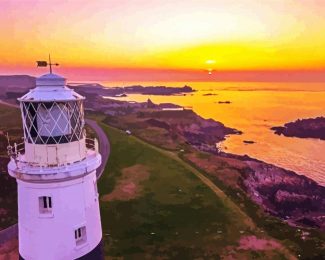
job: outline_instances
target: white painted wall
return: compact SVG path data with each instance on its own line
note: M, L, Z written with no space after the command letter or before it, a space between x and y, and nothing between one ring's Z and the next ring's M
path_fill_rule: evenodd
M25 141L25 157L27 162L41 166L56 165L62 165L79 161L83 160L86 156L86 150L85 137L77 141L59 144L53 144L49 145L43 144L32 144ZM49 151L53 150L53 152Z
M28 183L17 179L18 187L19 247L19 252L24 259L33 260L59 260L74 259L83 256L95 248L101 240L102 236L98 196L97 192L94 185L96 181L96 173L94 171L85 177L70 181L55 183ZM53 206L52 211L54 213L46 216L40 214L38 196L51 196ZM75 241L74 230L85 225L87 230L87 242L83 246L77 247Z

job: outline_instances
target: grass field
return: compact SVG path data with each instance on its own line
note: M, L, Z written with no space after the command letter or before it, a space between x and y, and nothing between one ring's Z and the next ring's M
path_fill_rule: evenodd
M124 257L128 259L149 259L161 257L163 259L224 258L257 259L285 259L290 258L290 254L282 245L266 236L261 229L256 228L246 215L221 193L219 196L197 177L194 169L178 160L171 154L164 152L118 130L102 124L111 141L111 153L106 170L99 182L99 188L101 196L101 209L105 247L105 253L107 257ZM126 176L125 169L130 174L136 174L129 170L133 167L147 172L146 178L138 182ZM253 239L257 243L264 245L260 248L255 248L253 244L246 242L247 238ZM118 195L107 201L106 196L111 193L120 194L120 200ZM129 193L126 198L122 193Z

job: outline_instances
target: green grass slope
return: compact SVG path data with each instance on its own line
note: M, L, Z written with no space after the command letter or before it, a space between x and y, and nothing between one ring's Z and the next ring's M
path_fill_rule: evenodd
M140 259L149 258L176 259L211 258L215 259L233 257L243 259L259 258L264 259L284 259L291 258L289 252L281 245L265 236L262 230L257 229L245 214L241 212L228 200L214 191L200 179L194 169L165 152L109 126L102 124L109 138L111 145L111 154L106 169L99 182L99 189L101 196L101 212L105 249L105 256L110 257L123 257L127 259ZM140 165L149 172L147 178L138 183L131 179L125 179L124 170L136 165ZM124 185L137 188L136 197L103 199L109 194L116 194L116 189ZM261 248L242 244L246 237L257 239L257 243L261 243L265 246Z

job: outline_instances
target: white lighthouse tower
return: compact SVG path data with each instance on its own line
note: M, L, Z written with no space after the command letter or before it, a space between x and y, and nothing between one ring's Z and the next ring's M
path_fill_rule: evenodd
M98 143L96 139L92 140L86 138L84 127L84 113L83 104L84 98L66 86L66 81L63 77L50 73L36 79L36 87L19 99L23 122L24 138L24 143L11 148L11 160L8 166L9 174L16 178L18 186L18 209L19 249L20 259L32 260L101 259L101 243L102 235L96 177L96 169L101 165L101 156L98 152Z

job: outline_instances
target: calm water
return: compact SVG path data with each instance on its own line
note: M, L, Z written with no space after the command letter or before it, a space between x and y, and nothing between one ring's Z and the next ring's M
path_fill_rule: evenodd
M243 136L231 135L222 144L222 148L226 151L238 154L246 154L252 157L271 163L307 176L325 186L325 141L310 139L292 138L275 135L269 127L282 125L287 122L302 118L325 116L325 83L225 83L205 82L181 83L144 82L136 84L147 85L182 86L186 84L197 90L193 95L179 96L155 96L131 95L121 100L138 101L144 101L149 98L155 103L169 102L193 108L195 112L205 118L212 118L223 123L227 126L243 131ZM135 84L128 82L103 82L107 86L122 86ZM244 144L243 140L253 140L255 144ZM218 101L228 101L232 104L218 104ZM211 96L203 96L208 93L215 94Z

